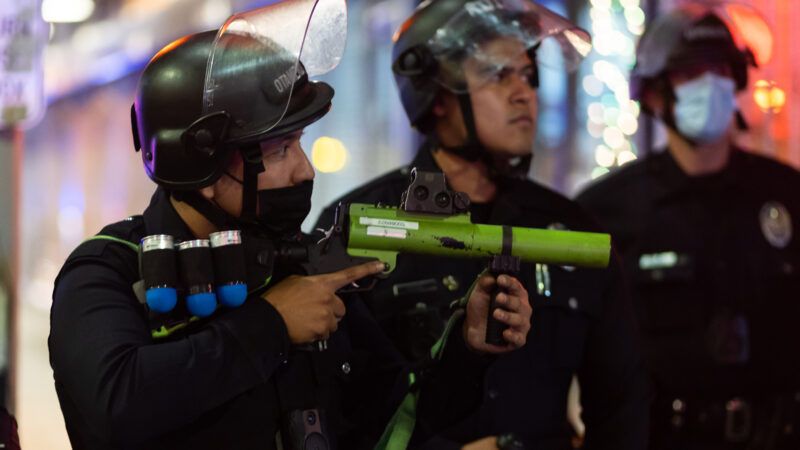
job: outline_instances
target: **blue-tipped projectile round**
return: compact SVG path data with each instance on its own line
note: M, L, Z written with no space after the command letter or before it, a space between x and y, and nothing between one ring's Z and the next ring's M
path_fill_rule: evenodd
M186 306L190 313L199 317L206 317L211 315L216 310L217 304L216 295L212 292L203 292L195 294L186 295Z
M170 311L177 305L177 293L175 288L166 287L149 288L145 293L146 301L149 308L153 311L159 313L165 313Z
M230 308L241 306L247 298L247 285L242 283L237 283L235 284L229 284L217 287L217 295L220 302L223 305Z

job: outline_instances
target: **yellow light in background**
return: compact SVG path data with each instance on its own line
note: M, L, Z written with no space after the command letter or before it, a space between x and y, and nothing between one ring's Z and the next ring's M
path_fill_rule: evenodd
M317 170L324 173L330 173L339 171L346 165L348 157L348 152L343 143L339 140L334 138L324 136L317 139L312 146L312 163Z
M42 17L44 21L54 23L72 23L84 21L90 17L95 8L95 4L93 0L44 0L41 9Z
M786 95L785 91L777 86L774 82L765 80L760 80L755 83L755 88L753 94L753 98L756 104L763 112L776 114L780 112L785 105L786 101Z

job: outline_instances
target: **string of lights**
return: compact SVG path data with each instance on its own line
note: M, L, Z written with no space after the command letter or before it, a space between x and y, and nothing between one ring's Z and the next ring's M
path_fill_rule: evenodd
M590 174L593 179L607 173L611 167L622 165L637 158L637 149L633 138L639 127L638 120L640 109L638 102L632 101L629 95L628 73L635 62L635 43L644 30L645 15L639 0L591 0L588 10L588 25L593 36L594 51L587 60L580 75L579 111L586 111L584 118L585 125L584 148L593 148L596 166Z

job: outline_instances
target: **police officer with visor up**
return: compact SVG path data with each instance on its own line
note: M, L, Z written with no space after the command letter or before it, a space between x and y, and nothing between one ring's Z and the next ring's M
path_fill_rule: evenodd
M562 17L533 2L512 0L435 0L423 2L395 34L392 67L404 107L412 125L426 137L412 164L384 175L343 196L345 202L398 204L412 169L443 172L450 188L469 195L471 216L474 223L589 231L598 230L581 208L559 194L526 178L531 160L537 122L538 64L572 69L592 48L588 33ZM583 419L586 424L586 449L644 449L647 409L644 369L638 349L632 312L619 280L615 263L603 270L524 263L519 277L528 288L535 313L527 345L520 351L498 357L492 364L482 387L483 403L475 415L440 434L440 440L430 448L449 449L483 436L499 436L482 439L478 448L509 448L509 432L517 443L527 449L572 449L566 411L568 389L574 374L582 386ZM368 303L382 326L407 356L420 359L431 346L449 313L448 301L464 295L471 279L485 267L485 262L404 255L398 259L399 268L372 292ZM321 215L317 226L327 229L333 220L333 206Z
M799 449L798 424L800 416L800 358L792 348L800 339L796 318L800 312L800 242L795 235L800 225L800 173L778 162L742 150L734 142L735 133L746 125L737 108L736 94L747 87L748 69L756 61L741 39L744 32L732 19L761 17L751 8L737 3L688 3L655 19L637 46L637 62L631 75L632 98L641 102L642 110L661 120L667 131L667 149L626 165L586 189L577 200L607 228L622 255L633 286L635 307L643 336L646 360L655 393L651 416L651 440L653 449Z
M305 242L299 228L309 209L314 172L299 143L303 128L328 113L334 89L308 78L334 68L343 51L346 18L345 1L290 0L231 17L220 30L186 36L165 47L150 61L141 78L132 112L134 139L149 177L159 185L145 213L105 227L100 234L83 243L69 256L56 281L51 313L50 356L58 395L73 448L100 449L373 449L408 386L406 364L357 297L336 294L352 282L385 269L382 262L370 262L333 273L308 276L273 251L278 244ZM471 298L476 307L467 310L438 365L429 365L427 384L418 387L416 439L465 415L480 398L471 388L481 380L487 354L508 352L525 343L530 314L526 292L513 277L499 281L507 290L508 346L487 346L483 341L489 292L498 281L488 275L477 282ZM238 265L243 267L244 295L236 298L236 282L205 290L216 280L197 278L206 273L227 273ZM216 261L221 248L228 257Z

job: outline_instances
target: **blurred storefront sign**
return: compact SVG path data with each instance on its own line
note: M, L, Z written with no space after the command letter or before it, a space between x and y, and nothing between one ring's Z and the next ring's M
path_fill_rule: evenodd
M15 319L19 258L19 194L23 130L32 127L42 119L45 109L43 87L42 52L47 39L46 26L40 15L40 0L0 0L0 405L13 409Z
M78 23L50 23L50 38L45 53L44 91L48 103L84 90L110 83L142 68L156 51L178 37L191 33L212 29L221 25L234 10L241 10L244 1L228 0L108 0L97 3L91 16ZM62 2L67 0L48 0L48 2Z
M19 128L0 129L0 406L4 406L13 411L14 403L14 349L16 340L15 323L19 266L19 196L22 132Z
M30 128L40 120L44 112L42 53L47 38L46 25L42 20L39 12L40 8L40 0L0 0L0 128L8 128L15 126Z

